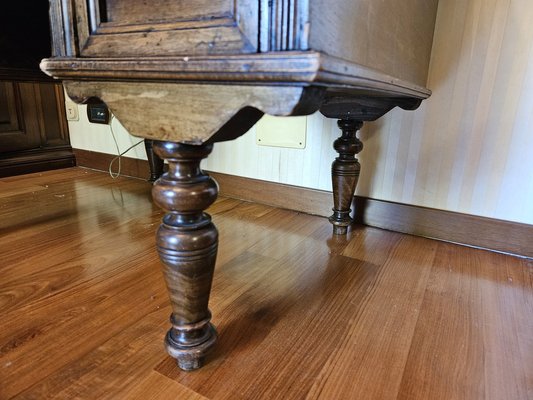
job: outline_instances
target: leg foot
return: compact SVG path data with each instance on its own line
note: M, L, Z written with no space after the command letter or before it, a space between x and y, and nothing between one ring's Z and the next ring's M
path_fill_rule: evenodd
M216 331L210 322L211 316L208 305L218 245L218 233L209 215L203 212L216 200L218 189L216 182L200 170L200 161L211 152L212 145L193 146L169 142L154 142L154 150L160 157L169 160L169 170L155 184L152 191L154 201L167 212L157 233L156 239L158 252L163 265L163 272L170 297L172 308L171 322L172 327L167 334L165 343L168 353L177 360L179 367L185 370L192 370L201 367L204 357L216 342Z
M336 235L346 235L347 233L347 226L341 226L333 225L333 233ZM334 221L331 221L331 218L330 221L330 222L334 223Z
M204 365L204 359L206 354L208 353L215 343L217 339L217 335L215 327L210 323L208 323L206 332L207 340L197 345L187 348L174 340L171 331L167 332L165 339L165 348L171 357L175 358L180 369L187 371L191 371L200 368ZM177 328L182 329L183 327Z
M350 216L351 209L350 208L353 198L360 171L360 165L355 155L361 151L363 147L362 142L356 137L356 133L362 126L364 122L350 119L342 119L338 121L338 125L342 132L342 136L334 142L334 148L339 154L332 165L332 181L334 200L333 215L328 219L333 225L333 233L336 235L346 235L348 226L353 222Z

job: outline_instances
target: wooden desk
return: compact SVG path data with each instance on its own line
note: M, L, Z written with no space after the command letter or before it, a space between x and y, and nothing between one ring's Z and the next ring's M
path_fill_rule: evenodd
M157 234L157 244L172 305L171 328L166 337L166 348L184 370L200 368L204 355L216 342L216 331L211 323L208 302L218 243L218 233L209 216L203 212L216 200L217 184L199 169L200 161L210 154L213 143L234 139L248 131L265 113L282 116L310 114L318 110L327 117L338 119L342 135L333 145L340 155L332 164L334 211L330 218L335 234L345 234L350 222L350 206L361 167L355 156L363 147L355 135L365 121L375 120L393 108L416 109L431 93L425 87L438 0L343 0L329 1L208 0L158 1L128 0L50 0L54 56L42 62L42 70L63 81L69 96L79 103L94 97L102 99L132 135L156 140L154 147L157 154L168 160L170 169L153 187L153 200L167 212Z

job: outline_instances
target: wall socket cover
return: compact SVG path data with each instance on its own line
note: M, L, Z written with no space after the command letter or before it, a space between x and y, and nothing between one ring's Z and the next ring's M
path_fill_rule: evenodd
M256 126L256 144L263 146L271 146L289 148L304 149L306 145L307 117L303 116L295 117L276 117L268 115L264 115Z
M78 105L75 103L71 101L66 101L65 104L65 108L66 116L67 120L72 121L77 121L79 120L79 116Z

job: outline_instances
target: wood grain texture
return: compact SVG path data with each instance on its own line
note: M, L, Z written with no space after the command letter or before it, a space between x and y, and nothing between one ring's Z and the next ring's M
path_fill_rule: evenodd
M119 58L114 57L100 58L64 58L46 59L41 62L41 68L48 74L60 79L74 79L113 80L117 81L131 79L168 82L183 81L235 82L311 83L352 92L356 94L364 94L373 89L383 96L400 97L427 98L431 92L423 86L374 69L314 51L285 51L276 53L214 55L204 56L195 54L179 57L155 57Z
M133 388L122 393L117 394L118 397L133 400L208 400L203 396L202 396L183 385L153 370L147 377L140 382L136 383Z
M422 85L426 84L427 72L429 64L438 0L406 0L399 2L376 2L372 0L337 0L333 7L331 2L317 1L310 1L310 29L309 45L312 49L362 65L370 67L396 77Z
M389 76L390 80L404 80L421 87L425 84L437 4L436 0L426 2L411 0L400 5L383 2L378 6L366 0L336 2L333 6L321 1L253 1L247 0L231 1L182 1L178 3L161 0L147 4L140 1L126 2L117 0L101 1L92 0L86 1L76 0L75 15L69 5L54 0L51 9L54 33L58 40L56 47L68 47L64 43L75 24L78 34L79 50L68 56L87 57L110 58L134 59L157 56L164 63L174 56L191 57L206 55L231 55L260 53L273 54L290 50L304 52L310 50L335 57L346 65L340 75L350 75L349 69L355 67L369 68L373 73ZM64 16L63 21L58 21L58 14ZM66 32L62 38L58 32Z
M139 32L123 33L100 35L91 35L87 40L86 48L80 53L84 56L91 57L103 56L112 57L118 56L125 57L133 57L137 55L152 56L192 54L197 55L229 53L249 53L255 50L238 29L232 26L215 26L206 28L175 30L170 31L164 30L151 33Z
M248 0L230 1L181 1L177 3L173 1L161 0L154 2L109 0L105 2L94 0L85 1L76 0L76 25L79 42L79 54L83 56L119 57L160 56L191 54L247 53L258 51L258 6L256 2ZM63 14L69 13L68 8L63 4Z
M64 13L65 11L61 0L50 0L49 5L50 32L51 46L51 57L59 57L74 54L71 41L72 37L72 29L65 25Z
M514 268L503 255L492 255L482 252L466 259L449 244L439 244L439 251L434 259L417 325L417 333L413 338L412 346L420 351L409 353L399 392L398 399L427 398L468 399L530 399L532 394L531 375L523 373L530 368L523 366L532 362L533 342L529 334L533 328L532 318L518 316L508 310L511 303L526 301L532 292L519 283L525 277L531 278L531 270ZM433 335L424 335L425 327L437 325L441 328ZM505 366L499 365L501 361L498 348L505 352ZM469 276L476 276L481 279L470 281ZM450 309L454 312L444 312Z
M533 236L533 227L529 225L435 209L355 196L353 205L356 223L362 223L369 226L477 247L533 258L533 246L531 240ZM255 202L325 217L329 216L332 202L332 192L305 188L209 171L209 173L219 182L220 192L223 196ZM113 156L101 153L75 149L75 154L80 166L106 171ZM146 161L135 159L125 158L123 166L125 175L146 179L149 175L149 169Z
M205 142L232 120L240 111L254 108L273 115L291 115L304 95L304 88L297 86L280 87L266 86L243 86L146 83L138 82L105 82L99 83L64 81L65 88L70 98L80 103L92 97L96 97L104 101L124 127L133 135L146 138L196 144ZM250 128L249 124L238 125L241 120L237 118L236 124L232 125L235 137L243 134ZM250 110L256 122L263 114ZM145 115L152 115L149 119Z
M199 19L206 16L212 18L228 16L232 14L233 5L231 0L225 0L213 2L205 1L201 2L188 0L177 2L170 0L159 0L157 6L151 3L147 3L141 0L131 0L127 1L115 0L109 0L105 2L105 22L115 22L116 24L131 25L142 23L157 23L163 21L188 20Z
M533 262L526 260L370 228L356 228L345 238L333 237L326 219L222 197L209 210L220 230L220 246L212 293L212 311L220 333L220 343L206 367L193 373L180 372L160 350L170 310L153 243L153 232L162 214L150 201L151 184L133 179L112 180L105 174L77 168L1 179L5 195L0 197L1 226L0 339L0 399L115 399L119 398L242 399L330 399L334 398L395 399L531 399L533 368L532 316L533 310ZM24 186L41 190L20 191Z

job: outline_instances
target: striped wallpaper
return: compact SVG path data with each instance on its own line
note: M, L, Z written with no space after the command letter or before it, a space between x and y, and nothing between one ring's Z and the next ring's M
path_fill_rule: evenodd
M379 121L366 125L360 135L365 147L360 156L362 171L357 194L370 197L525 223L533 225L533 0L440 0L428 85L433 91L433 96L414 112L394 110ZM254 129L234 142L217 144L212 155L203 165L204 169L318 189L331 190L330 165L335 156L332 143L339 133L335 122L316 114L308 117L306 150L298 150L256 146ZM87 134L82 122L71 124L72 146L89 150L115 152L106 138ZM119 125L116 129L124 145L133 141Z

